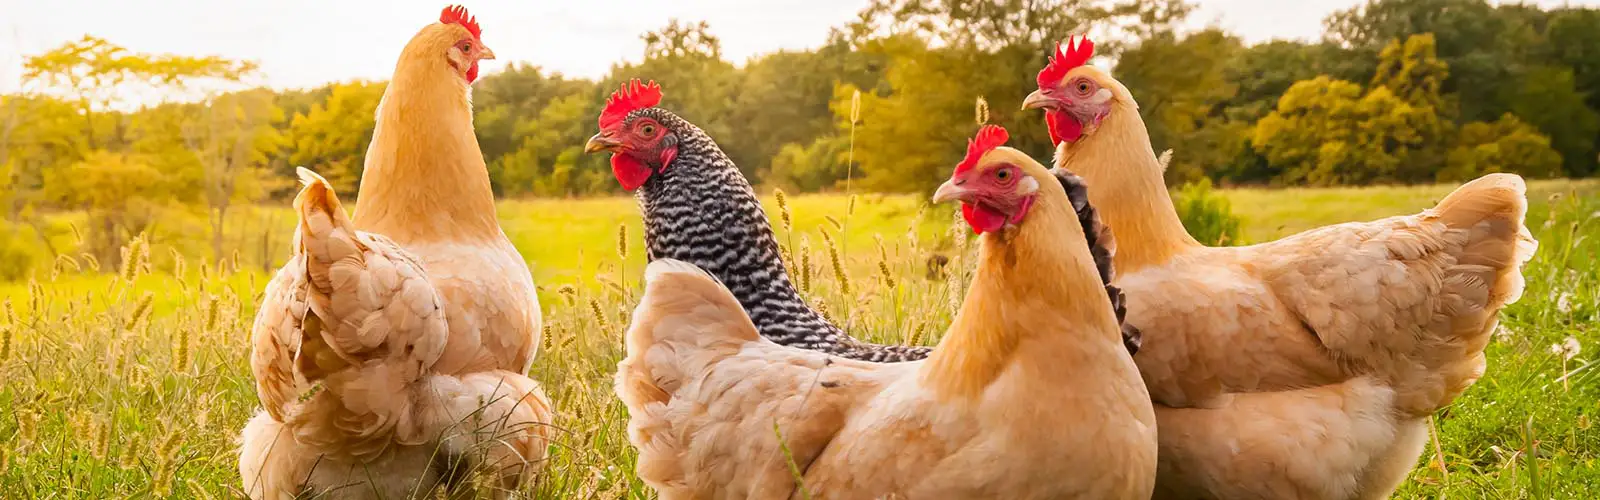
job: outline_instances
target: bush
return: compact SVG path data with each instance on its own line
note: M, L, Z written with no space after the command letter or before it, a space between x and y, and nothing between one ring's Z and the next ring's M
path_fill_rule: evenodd
M1203 178L1201 180L1184 184L1173 196L1175 207L1186 230L1201 243L1211 245L1234 245L1240 243L1241 221L1231 212L1231 205L1227 199L1213 190L1209 179Z
M0 282L21 280L27 277L37 263L45 258L43 251L36 247L36 237L26 228L9 225L5 221L0 221Z

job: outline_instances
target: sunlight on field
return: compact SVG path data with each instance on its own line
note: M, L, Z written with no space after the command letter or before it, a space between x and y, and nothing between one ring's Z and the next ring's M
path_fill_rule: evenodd
M0 329L0 416L0 498L171 496L187 498L228 497L238 490L234 436L258 406L247 364L249 323L266 277L256 265L204 265L200 259L162 253L160 243L117 274L37 273L35 282L0 283ZM1504 311L1503 328L1488 349L1488 375L1437 417L1439 436L1396 498L1593 498L1600 494L1600 433L1592 428L1600 416L1600 370L1592 361L1600 347L1600 261L1600 200L1567 196L1550 204L1552 192L1595 193L1600 183L1534 182L1528 223L1542 243L1522 301ZM633 475L633 451L625 439L626 412L611 393L612 373L621 354L621 335L637 296L643 253L637 210L630 199L507 201L500 206L506 230L534 265L548 324L543 348L532 372L555 401L560 429L547 474L530 491L536 498L647 498L652 495ZM854 333L877 341L934 344L948 322L972 265L967 237L953 239L948 208L924 208L917 196L860 196L850 217L847 195L790 196L791 236L774 199L765 200L784 246L793 245L790 263L805 294ZM1315 190L1224 190L1253 240L1316 225L1412 212L1430 206L1448 187ZM1570 358L1551 348L1571 338L1583 350ZM618 225L627 225L626 267L617 245ZM934 254L951 259L943 269L929 267ZM845 227L844 247L827 241ZM833 251L844 261L834 268Z

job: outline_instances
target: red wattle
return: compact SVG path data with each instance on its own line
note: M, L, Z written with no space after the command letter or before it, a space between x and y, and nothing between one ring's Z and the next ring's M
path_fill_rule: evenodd
M963 202L962 207L963 217L977 235L1002 229L1008 218L1003 214L979 204Z
M1052 110L1046 113L1047 125L1054 144L1058 145L1063 142L1074 142L1081 138L1083 130L1083 125L1064 112Z
M474 62L469 68L466 73L466 78L469 84L475 82L479 75L479 67L478 63Z
M643 185L652 174L651 168L630 156L623 154L612 154L611 163L614 175L624 189L628 191L632 191Z

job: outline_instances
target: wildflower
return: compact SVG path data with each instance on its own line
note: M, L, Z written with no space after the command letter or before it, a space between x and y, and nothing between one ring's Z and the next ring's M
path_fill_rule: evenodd
M1550 349L1551 353L1562 357L1564 361L1570 361L1581 353L1581 345L1575 337L1569 336L1563 342L1551 345Z
M1558 311L1564 314L1570 314L1572 311L1571 296L1570 292L1563 291L1557 296L1556 307Z

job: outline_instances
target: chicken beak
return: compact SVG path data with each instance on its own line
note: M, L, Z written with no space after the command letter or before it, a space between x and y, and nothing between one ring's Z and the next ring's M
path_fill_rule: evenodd
M1041 89L1030 93L1025 99L1022 104L1022 110L1056 107L1057 104L1055 99L1047 95L1045 91Z
M584 150L586 154L596 153L602 151L607 151L618 152L622 146L622 143L608 136L604 131L591 137L586 144Z
M479 60L494 60L496 57L493 51L488 47L480 44L480 48L481 50L478 57Z
M965 200L973 191L957 183L957 179L952 178L941 185L933 195L932 202L936 204L954 200Z

